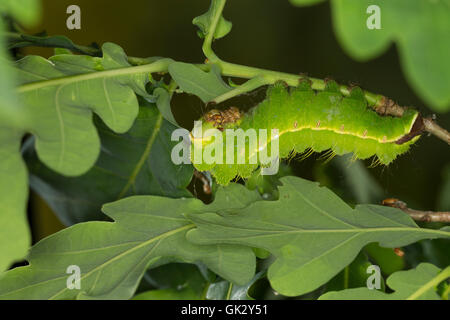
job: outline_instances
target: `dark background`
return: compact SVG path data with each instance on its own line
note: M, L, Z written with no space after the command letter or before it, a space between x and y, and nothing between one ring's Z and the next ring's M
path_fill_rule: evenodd
M329 3L303 8L294 7L286 0L229 0L224 15L233 22L233 30L229 35L213 44L217 54L226 61L296 74L303 73L319 78L330 77L344 84L355 83L370 91L388 96L402 105L415 107L427 116L433 113L413 91L404 78L395 45L380 57L363 63L352 60L341 48L333 32ZM94 42L100 44L110 41L121 45L129 55L138 57L163 56L186 62L202 62L204 57L201 51L201 41L196 34L196 29L191 22L193 18L205 12L209 6L209 0L137 0L121 1L99 0L43 0L43 20L37 28L28 31L32 34L46 30L49 35L67 35L77 44L88 45ZM450 148L443 142L434 137L423 137L412 149L389 166L369 169L370 174L378 180L383 188L385 197L395 197L406 201L410 207L421 209L436 209L445 165L450 162ZM61 226L42 201L35 196L31 200L31 212L40 211L39 217L34 217L34 240L54 232ZM182 125L189 127L195 118L199 118L204 108L199 98L184 96L174 98L173 107L176 117ZM296 174L305 178L314 179L317 166L323 165L315 157L299 162L291 162ZM79 5L81 9L82 29L71 31L66 28L66 8L73 4ZM250 95L233 102L248 108L264 97L262 92L256 95ZM51 56L52 49L28 48L23 52ZM438 121L443 127L450 128L450 113L446 115L438 115Z

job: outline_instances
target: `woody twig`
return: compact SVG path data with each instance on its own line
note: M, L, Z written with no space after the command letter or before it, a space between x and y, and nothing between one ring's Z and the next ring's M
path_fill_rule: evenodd
M450 133L445 129L441 127L436 123L432 117L428 118L424 118L419 116L411 133L409 137L406 137L406 141L424 132L427 132L446 142L446 143L450 145ZM401 117L407 108L400 106L392 100L387 98L383 96L377 102L374 107L376 112L382 115L388 115L392 116ZM401 141L402 143L405 141Z
M391 198L389 199L385 199L382 203L383 205L400 209L409 215L413 219L417 221L426 222L437 222L450 223L450 212L426 211L422 211L409 208L406 203L400 200Z

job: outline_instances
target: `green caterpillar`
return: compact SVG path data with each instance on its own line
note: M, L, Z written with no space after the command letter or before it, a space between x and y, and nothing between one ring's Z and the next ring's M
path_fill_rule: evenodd
M235 107L223 112L213 111L204 116L200 126L195 127L191 134L191 161L198 170L211 172L219 184L227 184L236 177L248 178L259 166L263 168L268 167L275 158L267 156L279 148L277 160L306 152L320 152L330 149L330 156L353 153L355 159L365 159L376 155L376 162L387 165L399 155L407 152L409 148L419 137L416 127L421 118L417 111L407 109L401 117L383 116L369 108L361 88L353 88L347 98L343 96L336 82L328 81L324 91L317 92L312 89L309 81L301 81L298 87L288 90L283 83L277 83L268 89L267 98L261 103L242 116ZM237 129L241 132L256 132L257 143L252 141L256 134L245 135L239 146L239 140L230 134ZM206 154L215 160L209 162L198 156ZM234 161L228 161L227 156L232 157ZM278 133L272 131L274 128Z

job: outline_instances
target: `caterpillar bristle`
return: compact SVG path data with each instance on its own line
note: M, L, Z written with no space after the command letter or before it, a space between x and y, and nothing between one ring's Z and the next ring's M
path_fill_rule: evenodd
M330 162L337 154L331 149L327 151L322 155L317 159L324 162L322 163L325 164L326 164Z
M333 152L331 149L329 149L327 150L320 155L317 159L317 160L322 161L320 160L325 160L328 156L329 154Z
M382 167L386 165L380 160L382 159L377 158L377 166L381 166Z
M232 181L234 183L238 183L241 178L242 178L241 175L237 174Z
M305 160L309 157L314 153L314 150L311 148L309 148L304 151L304 152L299 154L298 156L298 160L300 161L304 161Z
M381 165L382 165L382 164L379 158L375 155L372 159L371 164L370 163L369 168L375 168Z
M293 148L293 151L292 149L286 158L286 162L288 163L289 166L291 162L291 161L296 159L297 154Z
M352 163L356 162L359 158L357 154L355 153L353 153L350 159L351 164Z

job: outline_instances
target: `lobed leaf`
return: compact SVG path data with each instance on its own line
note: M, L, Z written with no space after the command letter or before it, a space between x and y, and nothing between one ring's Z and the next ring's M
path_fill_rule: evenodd
M136 93L146 96L145 86L149 79L150 72L156 67L166 66L172 60L160 60L149 66L131 67L123 50L118 46L107 42L103 47L104 58L69 55L57 55L48 60L37 56L28 56L17 63L14 69L0 57L0 70L5 72L0 78L0 89L8 93L14 92L14 76L17 83L21 85L17 90L19 102L14 94L2 94L0 101L0 148L5 155L0 158L0 189L5 192L0 193L0 203L5 204L5 210L0 213L0 222L10 227L3 235L5 241L0 243L0 271L4 270L14 261L23 257L26 253L30 237L26 226L25 203L28 194L26 170L21 159L20 150L21 139L26 132L32 132L36 138L36 147L39 158L50 168L62 174L70 176L83 174L95 163L100 151L100 141L92 120L92 112L97 113L110 129L118 133L126 132L132 125L138 113L138 105ZM0 53L2 44L0 38Z
M425 238L450 238L450 233L444 229L440 230L420 229L408 215L397 209L371 205L359 205L353 210L327 188L319 188L318 184L294 177L283 177L278 201L257 202L228 214L208 213L200 216L185 214L198 228L188 232L188 240L200 244L235 244L262 248L271 252L276 258L274 263L269 267L268 276L273 288L283 295L294 296L309 292L324 284L351 262L365 245L372 242L378 242L385 247L400 247Z
M92 120L92 112L96 113L110 129L117 133L124 133L130 129L138 113L139 106L136 95L148 96L145 86L149 80L149 66L139 67L131 67L123 50L115 44L107 43L103 45L103 58L73 55L56 55L47 60L37 56L28 56L18 62L19 92L29 118L26 130L36 135L36 147L39 158L52 169L64 175L73 176L83 174L95 163L100 151L100 141Z
M28 180L26 168L20 153L20 141L21 133L11 129L0 127L0 198L1 207L0 216L0 273L9 268L11 264L24 258L28 251L31 241L31 237L28 225L26 213L26 208L28 193Z
M26 168L19 153L22 134L21 129L16 129L24 120L25 115L19 103L14 90L16 83L15 72L6 49L6 45L3 35L4 29L3 14L7 14L20 23L27 26L33 26L40 17L40 6L38 0L0 0L0 201L2 209L0 213L0 224L2 231L0 235L0 273L11 266L11 264L23 258L26 254L31 241L31 237L27 223L25 208L28 192Z
M210 205L205 205L198 199L172 199L154 196L135 196L105 205L103 211L116 222L88 222L75 225L44 239L32 248L29 258L29 266L19 267L5 273L0 279L0 299L126 299L132 296L142 275L149 266L155 266L172 261L192 263L201 261L210 269L222 277L238 284L245 284L253 277L255 269L255 258L252 250L246 247L230 245L196 245L186 241L186 232L194 226L183 214L202 215L209 211L220 212L244 207L261 198L254 192L248 191L244 186L235 185L226 189L220 189L216 195L216 200ZM80 289L69 290L67 285L70 275L66 273L67 267L77 265L81 271Z
M192 165L175 165L171 160L171 151L176 142L171 142L171 134L175 128L172 124L165 120L154 104L149 104L140 107L140 112L132 128L126 134L117 134L109 129L96 117L95 122L102 144L100 156L94 166L85 174L79 177L64 177L54 172L41 163L38 158L32 144L28 143L25 153L25 157L31 174L30 185L49 205L58 216L62 222L68 225L91 220L100 220L104 218L100 211L102 204L133 195L157 195L175 198L192 196L186 188L192 179L193 169Z

